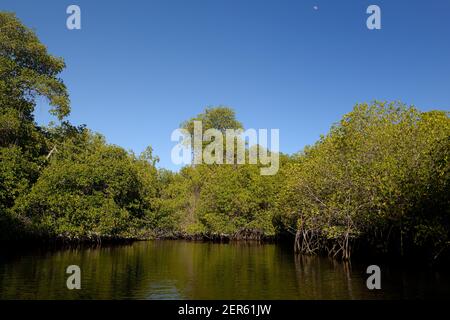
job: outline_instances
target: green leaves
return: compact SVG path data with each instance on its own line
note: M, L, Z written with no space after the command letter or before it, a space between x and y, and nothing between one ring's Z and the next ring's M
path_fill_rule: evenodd
M448 183L448 162L443 155L449 153L450 149L442 143L450 138L450 121L447 113L441 111L421 112L413 107L407 107L400 103L389 103L375 102L371 105L365 104L358 105L337 124L333 126L330 132L300 158L297 165L293 165L284 171L286 183L279 195L278 206L281 216L286 216L285 221L292 221L292 217L302 220L301 228L319 233L324 239L340 241L343 237L358 238L377 243L392 243L402 252L406 243L410 250L425 242L418 240L426 234L439 234L440 241L434 240L426 244L433 250L440 250L439 243L444 243L449 238L448 201L442 195ZM417 227L423 223L422 215L431 224L433 232L425 232L424 227ZM385 230L384 234L389 234L390 239L371 238L381 230ZM334 241L324 241L323 246L324 251L334 246Z
M243 128L242 124L236 120L236 118L234 110L228 107L222 106L216 107L209 107L204 110L204 112L199 114L195 117L187 121L182 124L182 128L183 128L189 131L192 136L194 131L193 121L202 121L203 132L209 129L217 129L224 133L226 129L239 129Z
M48 53L46 47L41 43L32 30L27 28L16 18L14 14L8 13L0 12L0 105L2 108L7 106L15 108L23 112L23 105L28 104L27 116L31 116L35 103L34 99L37 94L46 97L53 108L49 111L61 120L70 113L70 106L68 94L64 83L57 76L65 67L63 60L53 56Z
M138 157L116 146L108 145L101 135L92 133L83 126L76 127L65 121L47 128L41 127L34 122L33 114L36 96L46 97L52 107L50 111L60 120L70 113L69 97L65 85L58 75L65 67L63 60L49 54L32 30L25 28L13 14L1 12L0 17L0 236L16 236L22 232L67 239L134 238L155 233L226 234L247 237L249 233L272 235L286 231L296 234L295 246L298 251L309 253L324 251L335 257L349 258L355 244L365 244L369 247L399 253L427 251L435 258L450 245L450 121L448 112L438 111L423 112L400 103L377 102L357 105L337 123L315 144L292 156L281 155L280 172L273 176L260 176L259 165L199 165L185 167L178 173L155 169L158 159L150 146ZM213 128L222 131L243 128L233 110L226 106L207 109L181 125L192 135L195 121L202 120L202 131Z
M223 234L230 236L236 235L242 230L251 230L260 232L268 236L274 235L275 231L272 222L272 205L275 192L275 185L276 177L261 177L259 165L212 165L201 164L183 168L179 174L175 174L173 178L162 191L161 204L161 210L174 222L170 228L184 233L193 234L199 233L216 235ZM194 134L194 121L202 121L202 130L215 129L225 133L226 129L242 129L242 124L236 119L234 110L221 106L213 108L208 108L202 113L183 123L182 127L192 135ZM248 148L245 155L248 156Z
M152 199L156 197L157 192L156 179L156 169L146 161L138 159L121 148L105 144L102 138L98 136L84 134L80 136L85 141L66 141L65 145L60 146L57 152L32 188L30 193L17 200L16 212L31 221L37 232L53 236L75 239L89 239L93 237L109 238L120 237L136 237L133 228L146 226L147 215L151 215L153 208Z

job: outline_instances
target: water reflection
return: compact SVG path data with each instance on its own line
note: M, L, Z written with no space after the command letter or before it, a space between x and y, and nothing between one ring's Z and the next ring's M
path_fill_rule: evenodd
M0 299L358 299L405 298L430 296L449 297L450 285L448 274L400 271L383 266L382 291L369 291L366 287L365 266L340 262L325 258L293 255L292 248L273 244L239 243L223 244L201 243L178 241L147 241L129 245L93 248L76 248L61 250L36 250L25 252L0 253ZM65 268L71 264L80 265L82 274L82 290L67 290Z

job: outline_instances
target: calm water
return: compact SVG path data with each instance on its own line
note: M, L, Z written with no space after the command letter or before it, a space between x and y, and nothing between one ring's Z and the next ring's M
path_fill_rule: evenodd
M37 250L25 252L10 252L0 251L0 299L381 299L404 298L450 298L450 274L420 270L406 271L382 265L382 290L375 292L366 289L365 265L353 263L349 265L334 261L327 258L295 256L291 248L275 244L262 245L243 243L220 244L174 241L150 241L121 246L58 250ZM65 268L73 264L81 266L82 290L67 290Z

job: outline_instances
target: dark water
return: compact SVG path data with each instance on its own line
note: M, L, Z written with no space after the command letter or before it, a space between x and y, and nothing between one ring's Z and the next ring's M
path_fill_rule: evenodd
M371 291L366 288L366 264L346 264L321 257L294 256L292 248L274 244L263 245L243 243L220 244L173 241L149 241L119 246L58 250L36 250L25 252L0 250L0 299L384 299L407 298L450 298L450 274L420 270L406 271L397 267L380 265L382 271L381 290ZM70 265L78 265L81 269L81 290L67 290L65 269Z

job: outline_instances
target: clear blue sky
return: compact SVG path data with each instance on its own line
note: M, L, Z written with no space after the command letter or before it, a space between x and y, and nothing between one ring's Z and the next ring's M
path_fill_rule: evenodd
M187 0L129 1L0 0L0 10L13 11L27 25L35 29L52 54L64 57L68 67L61 76L69 88L72 104L71 122L86 125L106 136L108 142L139 152L150 144L161 159L160 166L176 170L170 159L170 152L175 143L170 141L170 133L184 120L201 112L205 106L222 104L233 107L247 128L280 128L280 151L293 153L314 142L357 103L375 100L401 100L425 110L434 109L450 110L450 0L392 1L339 0L294 1L272 0ZM366 8L371 4L380 5L382 12L382 30L369 31L366 27ZM82 30L66 30L66 9L69 4L78 4L82 11ZM48 107L40 103L36 111L36 118L41 123L49 123Z

